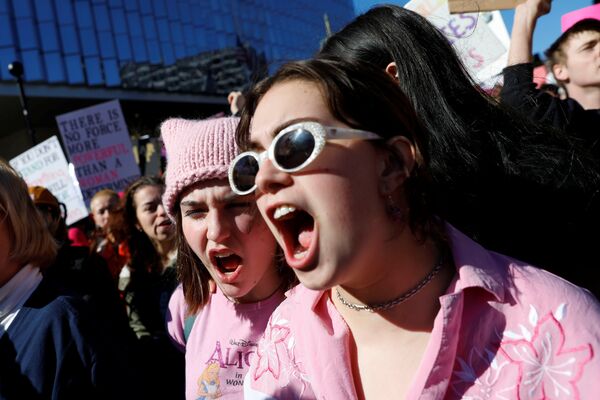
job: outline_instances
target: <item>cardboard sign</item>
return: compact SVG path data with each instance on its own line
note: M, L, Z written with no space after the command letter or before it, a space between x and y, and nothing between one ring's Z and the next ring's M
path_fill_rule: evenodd
M66 149L71 162L75 167L75 172L85 202L88 206L91 198L97 191L106 188L119 192L125 189L129 183L138 178L140 174L138 166L133 155L130 137L118 99L57 116L56 120Z
M449 12L452 14L457 13L474 12L491 11L515 8L519 4L525 2L525 0L448 0Z
M504 36L509 37L499 12L489 13L471 13L449 14L447 0L412 0L405 7L418 13L426 18L442 32L453 46L474 80L485 87L487 81L500 74L507 56L509 43Z
M45 187L61 202L65 204L67 211L67 215L66 224L69 225L87 216L88 212L76 179L71 173L57 137L52 135L52 137L10 160L9 162L14 169L19 172L29 186L41 186Z

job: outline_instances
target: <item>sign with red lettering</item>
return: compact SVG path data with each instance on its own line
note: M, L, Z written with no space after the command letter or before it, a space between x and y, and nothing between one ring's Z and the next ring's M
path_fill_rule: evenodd
M11 165L23 178L29 186L44 186L61 202L65 204L67 211L66 225L69 225L87 216L88 212L76 179L73 172L68 165L57 137L53 136L9 161Z
M490 11L515 8L519 4L524 2L526 0L448 0L449 10L451 14L456 13L473 12Z
M88 205L91 198L97 191L108 188L118 192L123 190L140 175L139 168L135 160L127 127L118 100L114 100L57 116L56 120L66 149L71 162L75 167L75 172L85 201Z

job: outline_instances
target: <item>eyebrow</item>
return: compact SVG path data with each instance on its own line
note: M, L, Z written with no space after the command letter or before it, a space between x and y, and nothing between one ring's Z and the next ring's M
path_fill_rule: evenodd
M580 51L584 49L584 48L596 43L599 41L600 41L600 39L596 38L594 38L587 41L581 45L579 46L577 50Z
M289 126L299 123L308 121L313 122L317 122L322 125L326 126L319 118L313 117L303 117L301 118L297 118L289 120L279 125L270 132L270 137L273 138L280 132ZM254 151L262 149L261 145L254 141L250 141L249 144L250 150Z
M226 194L215 199L217 202L224 203L229 203L235 200L239 199L243 199L251 195L240 196L232 192ZM194 207L203 206L207 206L207 203L204 201L189 200L185 200L180 202L180 206Z

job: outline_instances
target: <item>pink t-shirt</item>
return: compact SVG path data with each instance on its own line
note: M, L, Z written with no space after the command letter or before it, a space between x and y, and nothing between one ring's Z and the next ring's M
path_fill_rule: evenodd
M600 399L600 304L590 293L547 272L485 249L449 225L447 229L457 270L456 278L445 295L440 297L441 308L435 320L429 342L406 399ZM349 349L350 331L325 291L314 291L298 286L288 293L288 297L273 313L244 382L245 399L353 399L357 398L350 366Z
M286 297L279 291L267 299L259 302L246 304L234 304L227 299L218 288L209 301L196 317L186 343L184 335L184 326L187 307L185 302L181 285L179 285L171 297L169 304L169 315L167 319L167 329L172 339L181 350L185 352L186 364L186 399L239 399L243 398L242 388L244 376L256 351L257 342L263 332L269 317L273 311Z

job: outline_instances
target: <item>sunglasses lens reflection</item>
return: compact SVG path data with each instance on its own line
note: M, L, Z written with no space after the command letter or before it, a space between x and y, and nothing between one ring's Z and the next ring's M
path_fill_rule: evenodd
M282 168L289 169L293 169L302 165L311 155L315 147L315 138L309 131L301 128L288 132L278 139L274 153L277 162Z
M235 183L235 185L239 191L247 191L253 188L255 184L255 178L258 172L259 167L258 162L254 157L248 155L248 156L240 158L237 162L233 171L233 180Z

